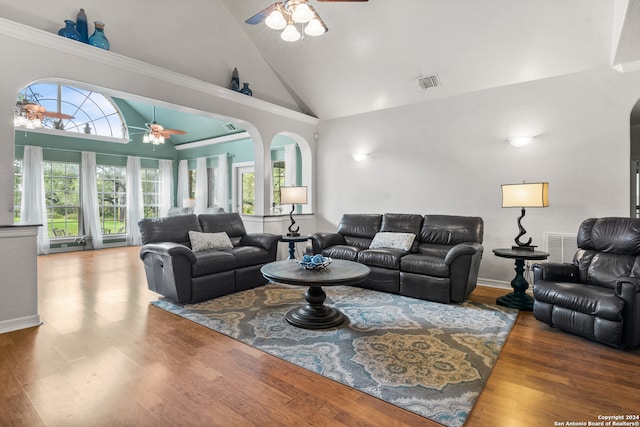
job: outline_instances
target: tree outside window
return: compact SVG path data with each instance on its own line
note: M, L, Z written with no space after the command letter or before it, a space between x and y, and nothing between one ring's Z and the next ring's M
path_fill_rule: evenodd
M22 192L23 192L22 183L23 170L22 168L23 162L19 159L14 159L14 223L18 223L20 221Z
M54 238L79 235L80 194L79 177L79 163L56 162L43 161L43 170L45 189L45 193L48 221L48 229L49 237Z
M98 165L96 171L98 200L100 219L103 235L126 233L126 167Z
M143 168L141 172L144 209L144 218L157 218L159 215L159 201L160 173L159 169Z

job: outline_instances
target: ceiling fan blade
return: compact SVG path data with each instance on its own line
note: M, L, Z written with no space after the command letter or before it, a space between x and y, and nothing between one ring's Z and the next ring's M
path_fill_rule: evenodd
M275 9L276 9L279 3L275 3L260 12L246 20L245 23L253 25L257 25L258 24L268 17L271 12Z
M70 115L62 113L45 111L41 113L44 117L49 117L59 119L72 119L75 117Z
M182 135L187 134L187 132L182 130L174 129L165 129L161 132L171 135Z

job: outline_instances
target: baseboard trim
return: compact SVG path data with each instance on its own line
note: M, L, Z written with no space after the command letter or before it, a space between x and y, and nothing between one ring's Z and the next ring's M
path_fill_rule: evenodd
M6 321L0 321L0 334L15 331L32 327L40 326L42 323L39 315L35 315L22 317L14 319L4 320Z
M478 287L479 286L484 286L493 288L508 289L512 290L512 288L509 282L490 279L479 278L477 282Z

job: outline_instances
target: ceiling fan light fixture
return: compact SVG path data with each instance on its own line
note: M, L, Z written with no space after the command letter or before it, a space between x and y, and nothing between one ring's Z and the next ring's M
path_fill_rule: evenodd
M285 28L287 24L287 22L284 17L282 13L279 9L274 9L271 13L265 20L265 24L270 28L276 30L281 30Z
M313 36L319 36L325 33L325 28L324 26L317 17L316 17L309 21L309 22L306 26L304 31L306 35Z
M301 35L297 29L294 24L289 23L285 28L281 34L281 39L285 41L291 42L295 42L301 38Z
M304 23L308 22L314 18L315 14L311 9L306 3L301 3L297 5L293 8L292 19L297 23Z

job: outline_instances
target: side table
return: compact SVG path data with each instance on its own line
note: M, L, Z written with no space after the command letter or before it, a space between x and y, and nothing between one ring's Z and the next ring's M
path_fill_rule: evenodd
M306 241L311 237L307 235L293 236L283 235L280 239L281 242L288 242L289 252L289 257L286 259L295 259L295 243L298 242L302 242Z
M511 282L514 292L507 294L496 299L497 304L500 305L527 311L532 311L533 307L533 298L525 292L530 287L524 276L524 265L526 260L544 260L548 258L549 254L545 252L507 248L493 249L495 256L512 259L515 259L515 266L516 276Z

